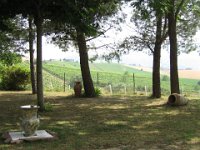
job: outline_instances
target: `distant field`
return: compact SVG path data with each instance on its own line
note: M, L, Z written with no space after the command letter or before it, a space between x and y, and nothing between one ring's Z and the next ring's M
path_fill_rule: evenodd
M151 69L149 68L134 68L131 66L126 66L121 64L111 63L93 63L91 64L90 65L91 73L95 86L98 87L104 88L109 91L109 86L112 85L113 91L115 93L124 93L129 92L133 93L134 82L133 79L133 74L134 72L135 80L135 87L137 91L145 91L145 90L151 93L152 81L152 76ZM50 61L46 61L43 66L44 69L51 74L58 78L63 79L64 77L64 72L66 76L66 80L67 84L73 86L74 81L77 80L81 80L81 74L80 67L79 63L75 62L70 62ZM181 92L184 93L196 93L198 94L200 89L200 85L198 84L198 80L194 79L188 79L180 78L180 84ZM170 89L169 77L164 79L165 72L162 76L161 74L161 83L162 93L168 94L170 93L169 89Z
M200 79L200 70L179 70L179 78L196 79ZM129 66L135 69L141 70L149 72L152 72L152 68L145 67L141 67L140 65L140 67L136 66ZM168 75L170 74L170 71L168 70L161 70L161 74Z

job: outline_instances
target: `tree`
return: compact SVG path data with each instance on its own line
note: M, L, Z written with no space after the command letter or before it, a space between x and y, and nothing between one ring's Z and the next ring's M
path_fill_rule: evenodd
M21 27L20 22L20 16L17 16L13 18L5 18L0 22L2 23L4 27L2 28L0 28L0 62L4 64L4 65L11 66L15 64L20 63L22 60L21 51L25 51L26 49L24 45L26 42L26 31Z
M169 2L170 6L167 18L168 18L169 24L168 23L169 32L170 50L170 79L171 93L180 93L179 83L178 70L178 60L177 56L178 52L177 43L177 35L176 30L177 16L179 12L176 12L175 7L175 0L170 0ZM179 8L183 6L184 0L182 0L181 5L180 3Z
M136 1L131 3L133 7L133 12L131 20L133 22L136 34L125 39L121 45L120 43L119 49L122 49L123 52L126 48L129 52L130 50L143 51L147 48L152 56L153 54L153 59L152 80L152 97L155 98L160 98L161 96L160 75L160 64L161 50L163 42L165 41L168 35L167 30L167 23L165 14L163 10L158 7L159 4L161 7L162 2L154 0L156 1Z
M3 5L2 8L5 11L0 11L2 12L0 13L5 15L0 15L1 19L0 26L1 26L0 30L3 30L0 32L4 34L3 36L0 41L0 46L2 51L10 51L12 50L20 52L26 50L24 51L28 51L24 48L22 49L23 45L27 42L29 42L30 48L30 64L32 87L32 92L33 94L36 93L35 86L32 85L35 85L34 66L33 63L33 39L34 41L32 34L32 29L28 30L28 34L27 32L27 28L26 19L25 19L20 15L15 15L19 13L17 12L15 13L16 10L11 13L9 11L9 9L16 9L11 7L8 7L7 10L5 9L8 4L5 5L6 0L5 2L2 2L0 6ZM29 21L30 28L32 28L32 21ZM10 14L11 14L12 15L7 15ZM18 39L15 38L17 37ZM24 42L19 42L22 41Z
M30 0L31 1L19 0L6 0L8 1L4 1L4 3L0 3L1 5L0 4L1 9L0 14L10 14L5 16L12 17L18 14L21 14L26 17L29 16L33 16L36 27L37 37L37 100L38 104L40 107L39 111L43 111L45 110L44 103L43 89L42 62L42 28L43 20L45 19L49 19L49 16L53 15L55 13L51 11L51 8L54 7L54 1ZM1 15L2 18L3 15Z
M52 20L56 20L56 24L54 21L54 23L60 27L60 24L64 25L61 29L56 36L60 40L59 42L55 41L61 48L66 45L69 41L66 41L70 39L76 42L73 42L78 46L80 57L80 63L85 93L87 97L93 97L95 96L95 92L93 83L90 72L88 60L88 49L86 43L88 40L92 39L100 34L101 34L99 30L101 28L99 23L103 20L106 20L108 16L112 15L117 9L117 7L118 1L114 0L97 0L92 2L88 0L83 1L79 0L80 1L68 1L64 4L63 2L62 4L64 9L60 9L59 18ZM68 11L67 13L66 11L66 6Z
M169 4L165 1L165 2L156 0L152 1L147 1L141 0L143 1L136 1L131 4L135 7L132 20L136 28L136 35L130 37L125 39L123 43L120 46L129 50L131 49L143 51L145 49L149 49L153 56L153 64L152 85L152 96L158 99L161 95L160 88L160 54L162 45L167 38L169 31L169 24L171 25L168 20L168 13L172 11L168 9ZM192 11L193 10L189 7L191 4L184 8L180 13L178 21L178 28L177 33L179 37L179 46L180 50L187 52L195 49L195 46L191 44L193 44L193 35L195 34L198 20ZM178 54L171 53L171 61L175 60L174 57ZM181 9L176 7L175 9ZM173 64L173 67L177 65ZM174 81L170 81L174 83ZM171 75L174 76L176 75Z
M77 32L77 42L79 50L80 58L80 62L82 77L85 91L85 95L88 97L93 97L95 96L95 92L93 82L91 77L89 65L88 58L88 54L87 49L85 36L83 32L78 29L76 30Z
M14 52L13 52L7 51L9 52L0 53L0 62L5 65L7 66L11 66L18 63L22 62L22 59L20 55Z
M199 19L196 15L193 9L194 7L198 2L199 1L179 0L170 0L166 2L168 7L167 11L168 27L169 33L168 31L169 36L170 48L170 81L171 93L180 93L179 83L178 70L178 52L179 54L178 46L180 50L180 45L178 45L178 44L177 36L180 29L183 33L179 33L183 34L187 33L188 36L181 36L185 41L184 42L184 43L179 42L183 47L183 48L187 49L189 45L190 49L185 51L190 51L195 49L195 46L192 46L192 38L197 29ZM180 22L184 22L182 24L186 26L180 26ZM189 29L185 30L184 30L187 26L188 28ZM189 43L185 42L189 41ZM189 18L186 17L190 16L189 17ZM190 39L188 40L185 39Z
M32 17L29 16L28 20L29 26L29 45L30 61L30 66L31 78L32 94L36 94L37 93L36 88L35 72L34 61L34 51L33 46L34 36L33 25L33 21Z
M37 94L38 104L40 107L40 111L44 111L45 109L44 103L43 86L43 82L42 65L42 42L43 28L42 23L43 25L43 15L42 4L41 0L39 0L34 2L34 5L36 9L36 13L33 14L34 18L35 26L36 24L37 40Z

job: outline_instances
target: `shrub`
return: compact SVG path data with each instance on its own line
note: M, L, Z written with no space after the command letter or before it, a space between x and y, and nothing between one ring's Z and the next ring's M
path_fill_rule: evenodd
M100 88L95 88L95 95L93 96L98 97L102 94ZM84 98L86 96L85 91L84 91L82 95Z
M24 68L22 68L14 66L9 66L11 67L6 67L3 72L2 70L1 88L3 90L25 90L26 85L30 83L30 72Z
M169 76L165 75L162 76L162 81L169 81Z
M102 94L100 88L95 88L95 97L98 97Z

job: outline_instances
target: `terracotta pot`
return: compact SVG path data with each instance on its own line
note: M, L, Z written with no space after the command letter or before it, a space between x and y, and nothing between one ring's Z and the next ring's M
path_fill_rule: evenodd
M78 82L75 82L74 88L74 92L76 97L80 97L81 96L82 86L81 82L80 81L76 81Z
M35 132L39 126L40 121L38 117L37 118L37 113L39 106L33 105L25 105L20 107L22 111L22 117L19 119L21 120L20 124L22 131L23 129L24 135L25 136L31 136L35 135Z
M168 98L168 100L167 104L173 106L177 106L186 105L188 102L188 98L185 97L179 94L175 93L171 94Z

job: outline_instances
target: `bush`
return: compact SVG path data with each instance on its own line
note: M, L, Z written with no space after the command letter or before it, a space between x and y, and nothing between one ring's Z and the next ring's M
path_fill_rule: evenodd
M98 97L102 94L100 88L95 88L95 97Z
M162 76L162 81L169 81L169 76L165 75Z
M102 93L100 89L101 88L95 88L95 93L94 97L99 97ZM82 95L84 97L86 97L85 90Z
M5 69L5 65L3 65L0 61L0 78L1 78L3 73Z
M2 70L1 88L3 90L25 90L26 85L30 83L30 72L24 68L22 68L14 66L9 66L11 67L6 67L3 72Z

